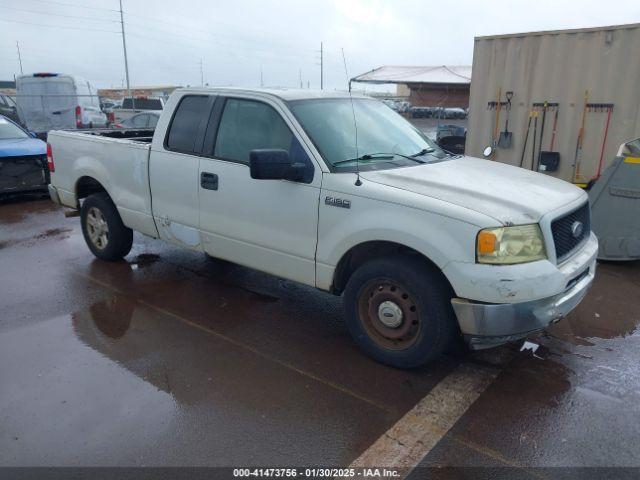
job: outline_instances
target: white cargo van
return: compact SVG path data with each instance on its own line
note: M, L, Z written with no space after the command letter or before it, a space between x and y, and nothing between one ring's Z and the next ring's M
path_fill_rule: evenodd
M100 110L98 92L88 81L78 76L56 73L35 73L18 76L16 83L17 92L16 100L28 129L39 134L45 133L53 129L77 129L107 126L107 116Z

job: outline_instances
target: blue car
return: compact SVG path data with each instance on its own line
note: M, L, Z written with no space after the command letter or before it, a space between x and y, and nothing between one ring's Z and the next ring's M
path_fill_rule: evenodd
M47 162L47 147L45 142L36 138L35 135L25 130L16 123L4 116L0 115L0 196L18 193L46 191L50 178Z

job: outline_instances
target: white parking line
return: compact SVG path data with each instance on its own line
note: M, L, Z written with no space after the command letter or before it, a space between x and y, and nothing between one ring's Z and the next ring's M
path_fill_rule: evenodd
M441 381L411 410L407 413L349 466L352 468L384 467L397 469L407 474L418 464L445 435L475 401L488 387L502 370L496 367L464 363Z

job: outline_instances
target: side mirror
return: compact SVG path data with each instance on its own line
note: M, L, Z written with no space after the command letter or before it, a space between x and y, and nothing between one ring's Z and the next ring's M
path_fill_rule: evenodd
M483 156L485 157L489 157L491 156L493 152L493 148L490 146L488 146L484 148L483 152Z
M308 167L301 163L291 163L288 152L280 149L257 149L250 152L250 174L252 179L261 179L302 181L305 173Z

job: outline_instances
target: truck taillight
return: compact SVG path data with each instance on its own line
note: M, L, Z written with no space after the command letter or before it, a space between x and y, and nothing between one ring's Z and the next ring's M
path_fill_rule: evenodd
M76 122L77 128L82 128L82 110L80 106L77 106L75 110Z
M55 166L53 158L52 149L51 145L47 142L47 151L46 149L47 162L48 168L50 172L54 172L55 170Z

